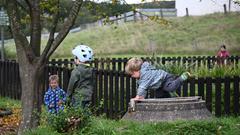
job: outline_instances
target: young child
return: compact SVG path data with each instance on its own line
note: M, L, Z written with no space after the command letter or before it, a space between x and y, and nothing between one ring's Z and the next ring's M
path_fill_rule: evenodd
M61 109L61 112L64 108L64 104L66 100L66 95L65 91L60 88L58 82L59 84L59 79L58 75L51 75L49 78L49 87L44 96L44 102L47 106L48 112L53 113L58 113Z
M229 56L230 58L230 53L226 50L226 46L225 45L221 45L220 48L220 49L217 54L217 64L220 65L226 65L227 63L227 61L226 61Z
M138 58L131 58L127 63L125 69L126 73L130 75L134 78L138 79L138 84L137 93L136 97L131 100L136 100L143 99L146 97L148 89L149 90L158 90L159 92L159 98L170 98L171 96L169 92L172 92L176 90L181 86L183 82L189 78L190 74L191 73L187 72L183 73L180 77L177 77L167 72L160 69L157 69L149 63L147 62L143 62L142 59Z
M221 45L220 48L220 49L217 54L218 57L222 58L226 58L230 56L229 52L226 50L226 46L225 45Z
M72 53L75 57L74 61L77 66L71 73L71 76L69 82L67 92L68 98L73 107L80 107L84 108L90 105L92 97L92 95L94 87L93 68L87 63L93 60L93 52L91 48L85 45L77 45L72 51Z

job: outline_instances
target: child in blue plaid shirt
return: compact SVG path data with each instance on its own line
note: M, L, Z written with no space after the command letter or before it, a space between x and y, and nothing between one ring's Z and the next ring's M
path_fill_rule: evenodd
M59 84L59 79L58 75L51 75L49 78L49 87L44 96L44 102L46 105L49 113L58 113L58 112L63 110L64 108L64 104L66 101L66 95L65 91L60 88L58 82Z

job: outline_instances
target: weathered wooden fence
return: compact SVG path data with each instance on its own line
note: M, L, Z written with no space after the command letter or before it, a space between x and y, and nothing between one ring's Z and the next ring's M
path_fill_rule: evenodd
M19 64L15 61L0 61L0 96L9 97L15 99L21 99L21 86L19 72ZM68 81L70 74L71 71L69 69L61 67L47 66L45 68L44 78L45 77L43 84L45 85L45 89L47 89L48 85L48 79L49 75L56 74L58 74L60 78L59 79L59 83L62 88L67 89Z
M209 68L213 67L217 62L218 61L223 61L223 59L220 59L215 56L193 56L189 57L142 57L143 60L153 61L159 64L166 64L168 63L180 65L194 65L199 66L203 65L208 67ZM95 58L93 62L90 64L94 67L98 69L115 70L120 71L124 71L124 68L129 58ZM49 63L50 65L55 66L66 67L70 67L70 68L74 66L73 61L73 59L52 59ZM231 56L225 61L227 61L233 65L237 66L239 62L240 57L238 56Z
M229 115L239 115L240 113L239 109L240 105L239 101L240 97L240 90L239 86L240 80L239 76L233 76L235 77L215 78L196 78L191 79L184 83L182 87L176 92L181 96L193 96L198 95L203 97L206 101L206 105L209 110L216 116ZM136 80L125 74L123 71L105 70L97 69L99 70L94 70L96 77L96 81L95 90L93 96L93 105L95 106L97 114L101 114L105 113L107 117L112 118L118 118L122 116L127 110L128 103L131 97L134 97L136 94ZM21 88L19 75L18 64L13 61L0 61L0 95L16 99L20 99L21 92ZM56 67L50 66L46 67L45 74L46 80L45 85L47 88L48 84L47 79L50 74L58 74L60 77L60 86L66 90L71 70L67 68L61 67ZM148 95L148 97L152 98L156 97L157 93L156 91L151 91Z

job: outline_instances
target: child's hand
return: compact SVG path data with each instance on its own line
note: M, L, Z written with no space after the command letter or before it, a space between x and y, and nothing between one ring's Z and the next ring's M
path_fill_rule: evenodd
M60 106L64 103L62 102L64 101L60 100L59 99L58 106Z
M137 95L136 97L131 99L132 100L140 100L145 98L142 96Z
M128 110L130 112L134 112L135 110L135 103L137 100L144 99L144 97L143 96L139 96L137 95L136 97L131 99L130 102Z
M49 105L49 108L53 108L54 106L53 102L52 104Z

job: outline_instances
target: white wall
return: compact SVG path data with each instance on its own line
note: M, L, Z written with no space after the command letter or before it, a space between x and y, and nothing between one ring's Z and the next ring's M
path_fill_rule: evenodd
M227 10L228 12L229 8L229 0L176 0L177 17L178 16L185 16L186 14L186 8L188 8L189 15L194 15L192 16L199 15L203 15L218 12L224 12L224 10L223 5L226 4ZM232 2L231 5L230 10L233 11L240 11L240 6L237 5Z

